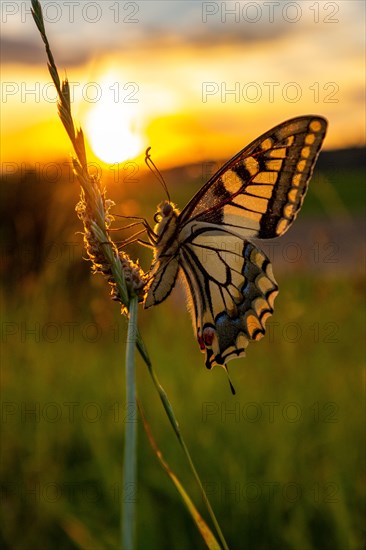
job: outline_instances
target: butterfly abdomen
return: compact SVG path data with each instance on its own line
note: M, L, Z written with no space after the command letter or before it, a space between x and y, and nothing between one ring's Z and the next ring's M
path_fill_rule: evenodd
M179 245L177 238L178 233L177 226L177 220L179 211L174 204L168 201L164 201L159 204L156 214L153 219L157 222L154 228L154 233L156 237L156 242L154 242L154 260L150 272L150 283L148 286L144 307L147 308L160 303L169 295L173 288L177 277L179 268L177 256Z

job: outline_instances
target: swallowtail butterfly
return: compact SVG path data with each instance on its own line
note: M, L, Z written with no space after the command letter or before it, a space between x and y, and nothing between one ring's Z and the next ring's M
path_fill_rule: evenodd
M250 241L251 238L266 239L282 236L293 222L303 202L312 172L326 133L327 121L322 117L309 115L291 119L275 127L256 139L225 164L198 192L181 212L170 200L161 202L154 218L156 222L154 230L148 231L154 250L154 255L145 302L145 308L161 303L170 294L179 275L185 280L194 329L200 349L206 354L205 363L209 369L216 365L226 366L228 361L243 356L249 341L263 338L267 319L272 315L278 288L270 262L264 253Z

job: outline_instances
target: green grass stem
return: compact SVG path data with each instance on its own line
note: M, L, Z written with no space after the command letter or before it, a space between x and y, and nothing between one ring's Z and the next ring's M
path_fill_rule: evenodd
M125 422L125 436L122 495L123 495L122 510L122 548L125 550L133 550L134 546L136 516L135 512L136 504L135 500L137 481L137 432L136 415L132 415L131 420ZM138 301L137 296L131 296L130 301L129 318L126 347L126 404L127 408L132 407L132 411L136 409L135 361Z
M73 160L73 166L88 203L92 210L94 219L91 223L91 228L98 241L109 266L123 303L129 311L129 319L126 355L126 398L127 406L135 406L135 349L136 345L148 367L149 371L171 424L187 459L190 468L198 484L204 501L217 532L223 548L228 548L182 435L169 400L156 375L137 327L137 308L138 300L136 296L130 296L128 291L115 246L109 238L105 222L105 210L100 187L88 174L84 139L82 129L76 129L72 118L69 87L67 79L61 82L47 37L44 24L41 5L39 0L32 0L32 15L44 42L48 59L48 67L59 96L58 107L59 115L73 145L76 156ZM131 487L136 488L136 426L135 422L126 423L123 493L131 494ZM122 542L124 550L131 550L134 546L135 503L123 497L122 516Z

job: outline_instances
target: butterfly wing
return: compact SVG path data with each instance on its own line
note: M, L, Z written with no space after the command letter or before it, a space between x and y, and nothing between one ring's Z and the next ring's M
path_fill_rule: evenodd
M187 295L191 297L190 306L194 329L201 351L206 352L206 367L210 368L217 364L225 366L229 360L245 355L245 350L250 340L259 340L265 334L265 324L268 318L273 312L273 305L278 289L269 260L265 254L248 241L239 238L223 230L212 232L208 227L207 230L194 234L191 239L181 246L179 263L187 286Z
M174 275L178 265L187 285L194 328L201 350L206 352L206 365L209 369L216 364L225 366L229 360L243 355L250 340L258 340L265 334L265 322L273 312L274 299L279 291L268 258L247 239L251 237L270 238L279 236L286 231L294 220L302 204L315 163L325 136L327 124L326 120L317 116L303 116L282 123L255 140L221 168L200 190L177 217L173 234L168 238L161 237L158 252L159 261L167 265L174 260ZM146 307L153 305L167 296L172 286L166 291L163 264L155 264L155 274L146 299Z
M221 168L193 198L181 213L178 222L181 228L197 221L226 226L228 230L234 232L240 236L264 238L273 238L282 235L291 225L301 207L316 160L326 133L327 122L324 118L316 116L301 116L282 123L255 140ZM185 231L191 232L188 226Z
M259 340L265 334L265 323L273 312L274 300L278 292L271 265L265 254L248 241L248 237L269 238L280 236L289 228L301 207L316 160L326 133L327 123L321 116L303 116L282 123L255 140L221 168L194 197L177 218L180 231L180 264L191 298L191 310L194 328L201 350L206 352L206 365L209 369L216 364L225 365L229 360L243 355L250 340Z

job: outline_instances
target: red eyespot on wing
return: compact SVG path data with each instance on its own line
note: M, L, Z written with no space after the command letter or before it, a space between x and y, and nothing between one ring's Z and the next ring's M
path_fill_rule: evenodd
M202 337L198 332L197 334L197 338L199 346L201 351L204 351L205 349L205 345L204 341Z
M203 333L203 340L205 345L211 348L214 338L216 332L214 328L210 327L205 327Z

